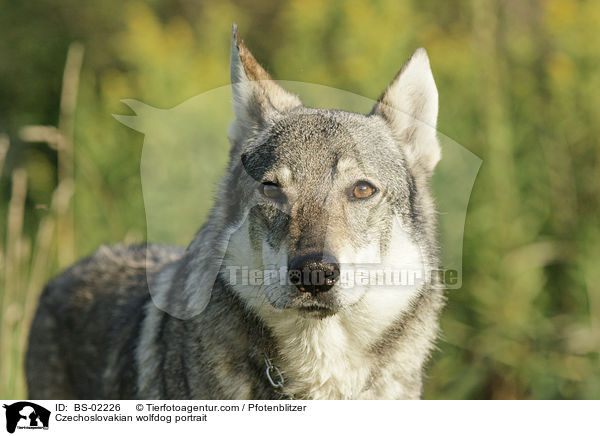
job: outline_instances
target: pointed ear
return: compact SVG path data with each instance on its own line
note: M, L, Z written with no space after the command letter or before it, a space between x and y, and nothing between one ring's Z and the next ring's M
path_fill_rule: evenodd
M438 110L438 94L425 48L418 48L401 69L372 110L372 114L380 116L388 123L394 135L405 150L410 164L419 166L430 174L441 157L441 149L436 136L436 126Z
M233 23L232 30L231 63L231 77L234 111L236 119L232 127L234 139L240 136L247 136L250 132L259 128L278 115L301 105L299 98L280 87L259 64L244 44L238 33L237 25Z

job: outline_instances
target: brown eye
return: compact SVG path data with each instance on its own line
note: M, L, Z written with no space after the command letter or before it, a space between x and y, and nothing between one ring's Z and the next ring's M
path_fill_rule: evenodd
M263 183L259 188L262 194L266 197L273 200L278 201L285 201L285 195L282 190L279 186L273 183Z
M355 199L365 199L370 197L376 192L376 188L371 185L371 184L367 182L362 181L357 183L354 187L352 191L352 197Z

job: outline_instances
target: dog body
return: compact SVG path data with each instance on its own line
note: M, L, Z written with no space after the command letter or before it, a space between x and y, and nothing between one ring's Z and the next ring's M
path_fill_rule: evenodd
M26 364L31 398L324 399L371 399L420 398L423 368L438 330L438 314L444 302L441 291L430 278L437 265L434 210L428 183L441 152L435 132L437 113L437 93L425 51L420 49L411 57L368 115L309 108L274 82L248 51L234 29L231 64L235 119L229 133L232 145L230 163L209 219L186 249L153 245L104 247L48 283L33 324Z

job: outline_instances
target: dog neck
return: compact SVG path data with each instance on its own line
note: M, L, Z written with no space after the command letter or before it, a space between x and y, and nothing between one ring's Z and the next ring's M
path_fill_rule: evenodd
M372 300L360 303L348 310L322 319L308 318L294 311L268 311L260 316L272 335L276 350L266 350L266 365L276 385L281 381L282 387L275 387L287 398L326 399L419 398L421 393L421 374L423 364L429 354L430 344L436 333L435 329L423 328L430 316L435 316L435 295L421 290L402 304L392 308L385 313L374 310ZM277 379L280 371L282 380Z

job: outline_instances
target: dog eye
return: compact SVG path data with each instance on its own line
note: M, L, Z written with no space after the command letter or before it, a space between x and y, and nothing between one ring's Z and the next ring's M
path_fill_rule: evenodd
M352 191L351 197L354 199L365 199L370 197L374 195L377 189L369 183L364 181L359 181L354 187Z
M275 201L281 202L286 200L285 195L280 187L274 183L267 182L260 185L259 189L263 196L264 196Z

